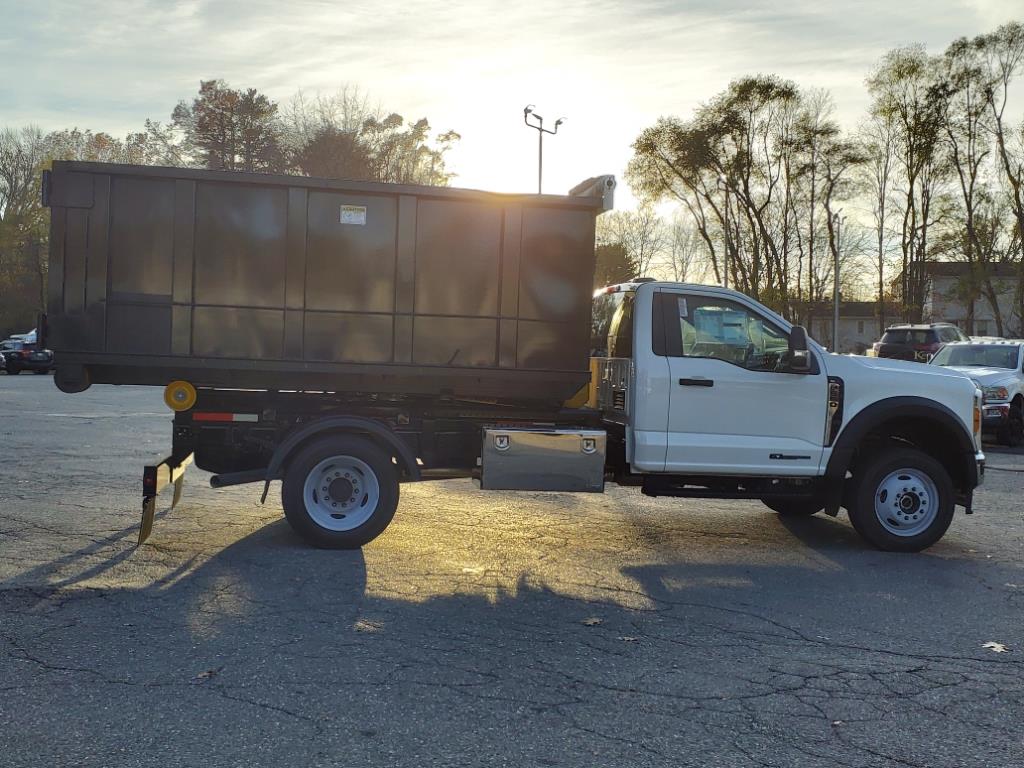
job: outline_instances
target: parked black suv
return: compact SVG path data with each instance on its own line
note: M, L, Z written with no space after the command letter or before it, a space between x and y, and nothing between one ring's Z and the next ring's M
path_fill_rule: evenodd
M876 357L897 359L921 362L927 362L930 355L934 354L943 343L970 340L957 326L949 323L931 323L929 324L908 324L894 325L887 328L880 341L873 343L873 350Z
M39 374L49 373L53 365L53 354L51 350L38 349L36 344L17 339L8 339L0 343L0 357L3 359L7 374L18 374L23 370L29 370Z

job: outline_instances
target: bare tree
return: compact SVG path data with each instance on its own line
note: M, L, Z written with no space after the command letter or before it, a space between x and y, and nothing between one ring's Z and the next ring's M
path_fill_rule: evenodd
M871 212L875 245L874 267L877 278L877 290L876 294L879 337L887 326L886 315L886 268L889 257L891 207L890 202L891 187L895 170L895 132L894 117L890 112L871 116L861 129L860 139L866 161L861 167L863 182Z
M942 138L957 184L959 203L955 219L962 222L962 227L951 227L954 238L959 244L956 255L968 264L968 273L961 282L961 295L967 307L967 332L973 334L975 309L978 298L983 294L987 297L997 326L997 335L1003 336L1003 317L992 279L990 266L984 259L990 251L983 246L979 229L979 214L987 201L985 169L991 149L988 103L986 96L988 81L979 49L964 37L951 44L937 64L940 79L936 86L941 114Z
M1014 128L1008 122L1006 112L1011 84L1024 68L1024 25L1013 22L1001 26L993 33L975 38L972 44L980 53L983 64L983 76L986 80L985 98L991 119L991 130L995 138L997 154L1004 178L1008 186L1009 197L1019 239L1024 236L1024 123ZM1018 315L1024 321L1024 257L1019 261L1017 297Z
M837 232L836 226L839 215L836 205L851 198L857 189L852 177L857 168L866 161L865 157L860 146L854 141L837 139L831 139L826 142L823 153L822 172L822 206L826 221L830 256L828 274L834 280L836 263L841 265L841 257L851 257L854 252L850 249L842 250L840 239L845 234L849 238L846 225L840 228L844 232Z
M0 309L0 320L4 325L16 323L27 324L35 313L44 309L47 265L47 218L39 203L40 174L47 160L47 141L37 127L31 126L19 130L3 129L0 133L0 285L3 289L4 301Z
M787 154L790 148L794 111L799 103L799 92L794 83L771 76L758 76L739 79L706 105L700 107L691 121L665 117L643 132L634 144L635 152L627 173L633 186L645 200L673 198L681 202L693 217L698 233L707 246L711 267L719 281L727 276L730 284L781 309L789 302L789 278L786 230L780 223L788 201Z
M598 239L601 244L620 244L625 251L626 257L636 270L634 277L647 276L653 263L665 253L670 241L665 225L651 205L642 205L635 211L617 211L606 214L598 219Z
M342 133L357 134L368 119L381 119L383 115L380 107L372 104L368 95L355 85L346 84L333 94L320 94L310 95L300 90L281 110L281 116L285 142L292 151L298 151L316 136L326 130Z
M937 190L943 179L943 159L939 139L941 117L934 88L933 66L923 47L916 45L889 51L867 82L872 99L871 112L873 116L892 120L895 130L896 157L900 174L901 244L902 258L900 299L913 320L920 320L923 306L925 275L923 267L928 258L928 231L933 221L934 211L932 207Z
M37 173L46 156L46 149L43 134L37 126L29 126L18 130L7 128L0 130L0 223L6 218L23 213L31 203L34 198Z
M803 254L806 250L807 280L807 308L805 322L810 326L813 321L813 309L816 302L822 300L826 283L822 279L820 275L830 273L830 267L826 263L824 271L816 266L815 251L821 221L816 222L816 213L822 201L823 173L823 164L829 148L839 134L839 128L833 117L834 105L830 95L824 91L812 91L801 105L794 142L797 194L803 201L806 214L806 231L802 234L800 226L796 227L797 246L801 257L800 264L804 262ZM802 270L798 268L798 284L801 279Z
M703 258L704 254L704 245L691 216L684 210L676 209L667 225L666 245L664 251L664 262L674 282L700 282L705 278L707 265Z

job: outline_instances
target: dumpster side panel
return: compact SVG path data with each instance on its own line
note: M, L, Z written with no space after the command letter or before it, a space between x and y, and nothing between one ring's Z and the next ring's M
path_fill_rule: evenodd
M307 222L305 309L310 311L393 313L395 305L397 198L384 196L360 196L318 191L309 194Z
M588 366L589 352L585 330L590 320L593 272L595 263L594 240L595 218L591 212L529 207L523 211L518 311L517 364L521 368L546 369L557 367L575 369Z
M87 366L93 382L163 384L180 377L200 386L339 390L557 401L572 395L586 380L595 216L601 205L598 199L495 195L470 191L289 177L85 163L55 163L51 187L51 280L48 301L52 344L60 364Z
M57 311L50 325L51 346L68 347L90 353L104 351L110 202L110 177L105 174L72 173L55 170L54 175L59 184L59 192L50 199L57 220L51 222L51 242L57 242L50 275L50 306Z
M305 335L304 339L305 359L311 361L326 362L390 363L393 359L394 319L391 314L365 314L310 312L305 316Z
M172 180L154 180L115 176L112 183L108 310L106 334L106 351L114 353L143 354L169 354L171 350L172 300L174 283L174 231L175 185Z
M493 205L435 200L421 200L418 205L415 262L415 314L423 316L497 317L501 250L502 209Z

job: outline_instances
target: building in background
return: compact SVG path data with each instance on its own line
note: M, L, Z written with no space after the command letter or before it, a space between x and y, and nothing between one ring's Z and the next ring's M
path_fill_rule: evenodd
M971 302L967 298L978 291L968 291L971 275L969 264L956 262L934 262L923 265L925 276L923 302L923 322L952 322L972 336L997 335L998 326L992 304L986 296L980 295ZM995 264L988 267L990 277L1003 323L1002 335L1007 338L1022 336L1021 319L1017 291L1019 277L1017 264Z
M864 354L879 337L878 306L877 301L840 301L838 352L842 354ZM832 350L833 304L829 301L814 304L813 316L809 323L808 332L816 341ZM886 325L901 322L899 306L892 302L886 302L885 307Z

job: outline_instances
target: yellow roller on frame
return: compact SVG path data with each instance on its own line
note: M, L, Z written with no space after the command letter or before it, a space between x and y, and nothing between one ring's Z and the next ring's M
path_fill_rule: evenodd
M186 411L190 409L195 405L197 398L197 393L195 387L189 382L180 380L176 380L167 385L164 392L164 400L167 406L172 410L176 412Z

